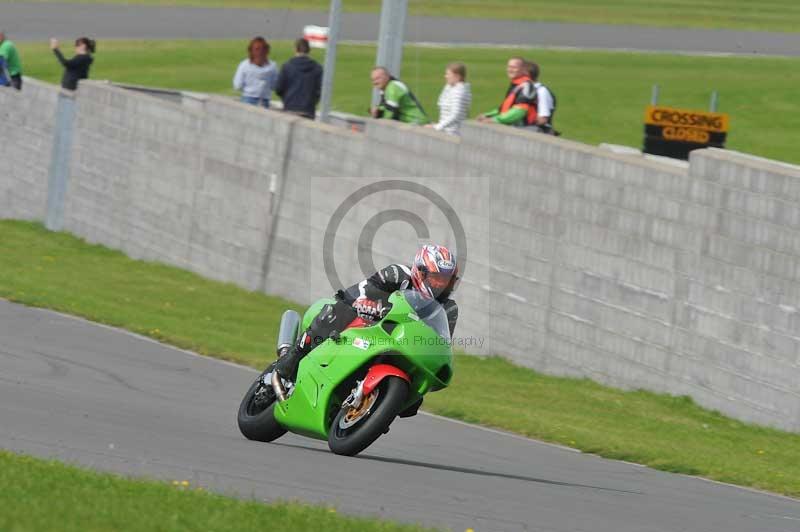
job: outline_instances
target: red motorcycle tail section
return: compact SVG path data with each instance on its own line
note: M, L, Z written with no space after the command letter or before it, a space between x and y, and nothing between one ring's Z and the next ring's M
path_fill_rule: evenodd
M403 379L410 384L411 381L408 375L403 371L389 364L376 364L370 368L365 378L363 386L363 393L365 396L372 392L384 378L391 376L395 376Z

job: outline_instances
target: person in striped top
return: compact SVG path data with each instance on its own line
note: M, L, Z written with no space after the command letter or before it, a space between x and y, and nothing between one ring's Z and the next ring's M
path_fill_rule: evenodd
M438 122L429 126L437 130L451 134L458 135L462 121L467 119L471 103L471 93L470 84L466 82L466 66L458 61L450 64L446 67L445 76L446 84L439 97L438 102L440 113Z

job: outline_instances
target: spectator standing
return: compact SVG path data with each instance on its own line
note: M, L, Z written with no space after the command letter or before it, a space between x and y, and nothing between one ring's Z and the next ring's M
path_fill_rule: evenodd
M321 66L309 56L310 50L309 42L303 38L295 40L295 56L283 65L280 71L275 89L282 101L284 110L295 113L301 116L312 119L315 117L315 109L320 99L323 70Z
M247 49L248 57L239 64L233 79L233 86L235 90L241 91L241 101L248 104L262 106L269 109L271 96L278 74L277 66L274 61L269 61L270 45L263 37L257 36L250 41Z
M536 123L536 107L534 103L536 91L534 83L526 69L525 60L519 57L512 57L507 64L506 72L510 82L505 98L499 107L478 117L479 122L491 122L520 127L526 127Z
M533 124L529 125L528 127L547 134L558 135L560 134L553 129L553 117L556 105L555 97L550 89L538 81L540 74L540 68L538 64L534 62L525 63L530 77L534 83L535 95L534 102L536 110L536 117Z
M18 90L21 90L22 84L22 67L19 54L14 43L7 39L4 32L0 30L0 55L4 60L6 70L9 77L9 81L10 85Z
M62 88L75 91L77 89L79 80L87 79L90 67L93 62L93 54L96 49L96 42L88 37L81 37L75 40L75 56L69 60L65 59L59 48L59 43L57 39L53 38L50 39L50 46L59 62L64 66L64 72L61 83Z
M11 86L11 78L6 65L5 58L2 56L0 56L0 86L4 87Z
M423 125L430 122L420 103L406 84L392 76L385 67L375 67L371 74L372 85L380 91L381 99L378 107L369 110L373 118L387 118L403 122Z
M446 84L438 98L439 116L439 122L425 127L431 127L437 130L458 135L461 124L467 118L471 103L471 89L469 83L466 83L466 67L463 63L455 62L448 65L445 71Z

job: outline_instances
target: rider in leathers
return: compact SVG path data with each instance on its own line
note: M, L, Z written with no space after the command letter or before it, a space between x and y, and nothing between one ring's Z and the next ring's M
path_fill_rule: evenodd
M425 245L417 252L412 267L399 264L389 265L357 284L336 293L336 303L325 305L309 327L300 337L294 347L290 348L278 360L275 367L281 377L294 381L300 360L318 345L345 329L358 316L372 321L382 319L389 310L388 297L397 290L410 289L419 291L424 297L437 300L445 310L452 336L458 315L458 307L450 297L458 281L458 269L454 255L445 246Z

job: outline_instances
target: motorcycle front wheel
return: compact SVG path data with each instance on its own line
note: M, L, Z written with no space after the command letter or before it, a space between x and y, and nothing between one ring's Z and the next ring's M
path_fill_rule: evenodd
M408 386L405 380L392 376L388 376L369 395L364 398L359 408L348 407L342 407L332 423L330 428L328 441L330 450L336 454L349 456L353 456L364 450L388 430L390 425L400 411L408 393Z
M276 398L272 389L263 385L260 377L250 386L239 407L237 419L240 431L247 439L256 441L269 442L279 438L288 431L277 422L274 416L274 410Z

